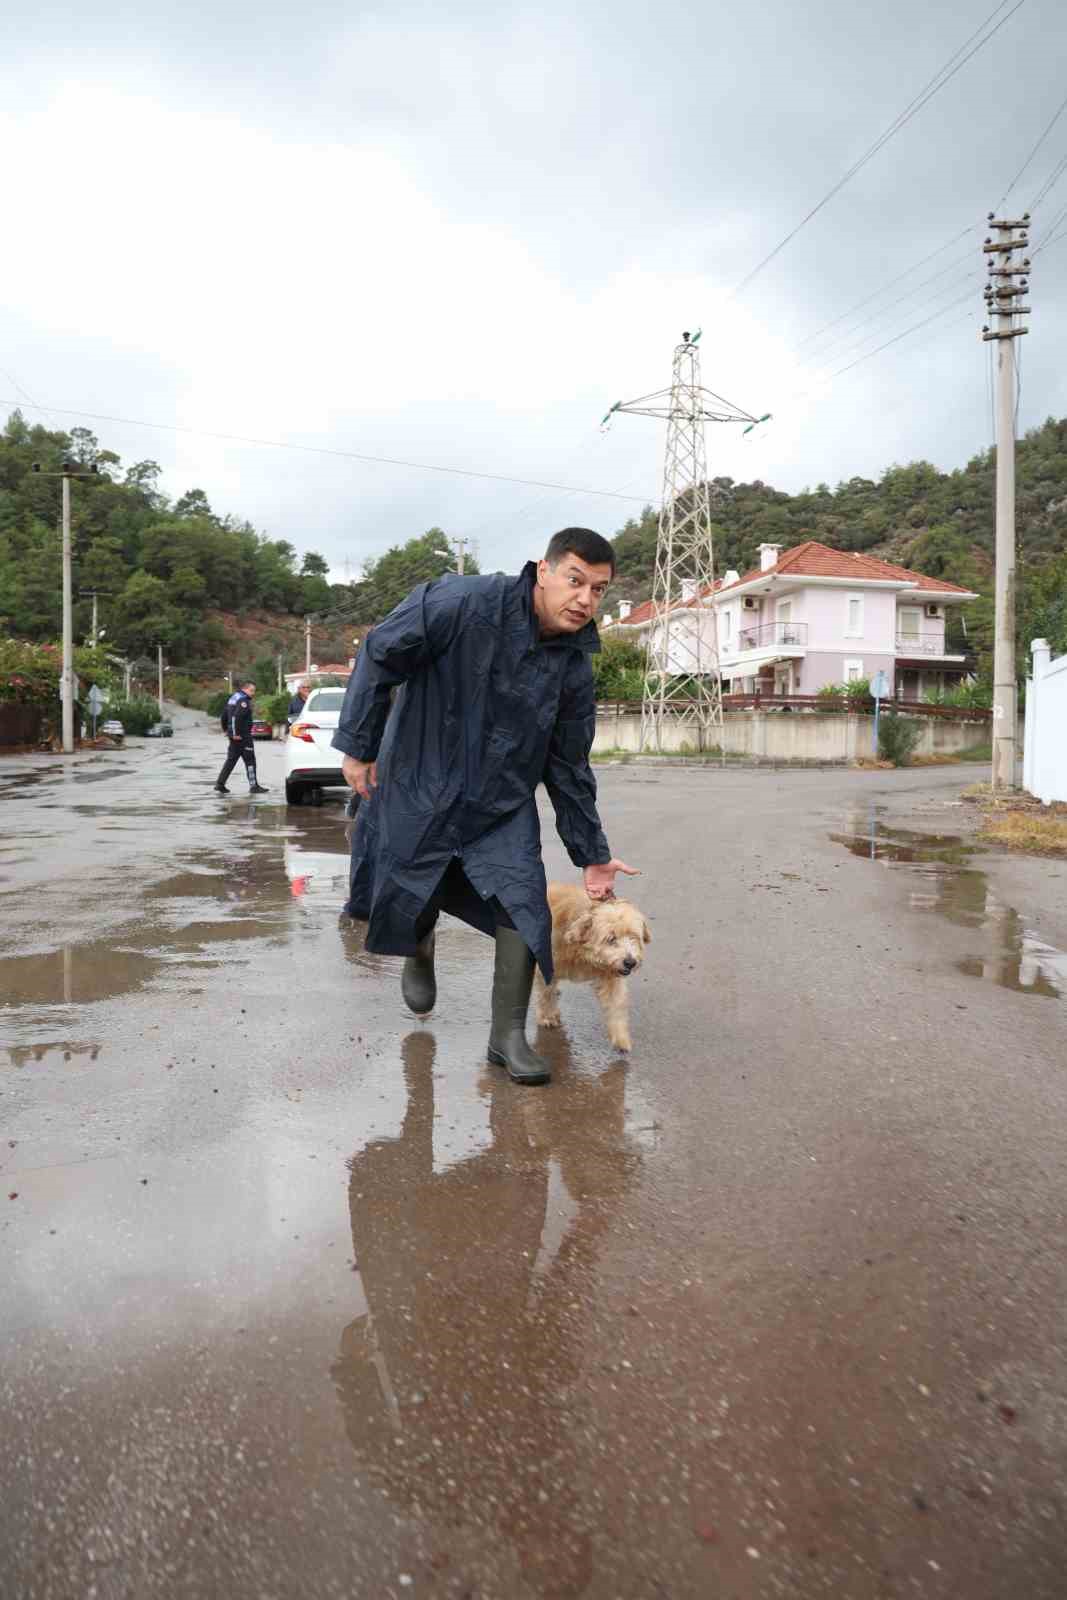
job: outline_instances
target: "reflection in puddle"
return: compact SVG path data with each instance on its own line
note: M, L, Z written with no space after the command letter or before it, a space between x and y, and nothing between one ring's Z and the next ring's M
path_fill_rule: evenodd
M431 1032L409 1034L402 1050L407 1103L400 1137L370 1141L350 1160L349 1206L357 1287L353 1319L343 1328L331 1374L353 1452L398 1509L417 1510L453 1536L463 1528L488 1529L536 1594L578 1595L592 1582L595 1554L583 1489L589 1469L587 1418L574 1413L573 1387L586 1369L597 1339L582 1311L594 1284L601 1247L621 1202L640 1174L641 1156L627 1136L627 1068L619 1062L597 1077L574 1076L565 1058L550 1091L518 1095L502 1074L484 1073L476 1088L485 1108L487 1137L480 1149L441 1170L435 1161L438 1106L447 1115L453 1083L435 1073L437 1045ZM522 1440L522 1461L517 1463L511 1443Z
M33 1064L54 1065L62 1063L86 1064L97 1060L101 1048L100 1043L63 1042L22 1046L7 1046L7 1053L10 1063L17 1067Z
M970 859L982 849L954 834L930 833L892 827L876 820L873 814L850 817L851 831L829 835L856 856L879 862L890 868L903 864L917 881L909 892L909 903L914 910L934 912L958 926L976 930L982 936L983 950L956 963L958 971L1019 992L1056 998L1067 993L1067 955L1038 939L1015 909L999 901L984 872L973 866Z

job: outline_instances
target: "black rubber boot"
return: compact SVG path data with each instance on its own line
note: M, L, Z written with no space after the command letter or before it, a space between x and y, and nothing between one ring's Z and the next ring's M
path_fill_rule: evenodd
M213 787L216 792L224 795L229 793L229 791L223 784L216 782Z
M435 948L435 934L432 930L418 945L414 956L406 958L402 972L401 987L403 999L408 1007L416 1016L423 1017L431 1013L435 1005L437 993L434 962Z
M262 786L257 782L250 786L249 792L252 794L256 794L269 792L269 786Z
M548 1064L529 1047L526 1038L526 1022L535 969L535 960L521 934L513 928L498 927L496 931L496 954L492 1000L492 1026L487 1054L490 1063L506 1068L512 1080L517 1084L534 1085L550 1082L551 1074Z

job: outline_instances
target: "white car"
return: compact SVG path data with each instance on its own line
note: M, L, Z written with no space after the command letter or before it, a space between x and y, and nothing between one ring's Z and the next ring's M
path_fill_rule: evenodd
M285 744L285 793L288 804L300 804L307 797L314 803L321 803L322 791L326 787L347 788L341 769L343 753L332 746L331 741L338 724L345 693L343 687L323 687L311 691L297 720L291 724Z

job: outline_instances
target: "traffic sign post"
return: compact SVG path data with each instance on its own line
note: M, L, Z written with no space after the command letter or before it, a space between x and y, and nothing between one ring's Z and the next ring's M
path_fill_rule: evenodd
M889 680L884 670L879 670L871 681L870 689L875 702L874 726L873 735L873 753L877 758L878 750L878 743L880 708L880 699L888 697L890 688Z
M88 706L93 720L93 737L95 741L97 731L96 725L98 716L104 705L104 697L98 686L94 684L90 689L87 699Z

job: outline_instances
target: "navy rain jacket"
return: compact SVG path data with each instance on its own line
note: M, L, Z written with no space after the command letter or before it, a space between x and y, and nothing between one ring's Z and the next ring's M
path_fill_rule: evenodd
M378 787L359 810L352 848L350 915L368 921L367 950L378 954L409 955L416 949L415 923L454 856L484 902L496 895L532 950L547 981L552 977L551 936L535 789L543 781L555 809L558 832L576 868L612 859L596 808L596 784L588 760L595 728L595 696L590 654L600 648L592 621L576 634L541 639L532 597L536 566L529 562L519 576L448 577L419 586L367 636L348 686L333 746L363 762L377 761ZM487 905L483 931L493 933L494 919ZM390 712L391 690L403 685Z

